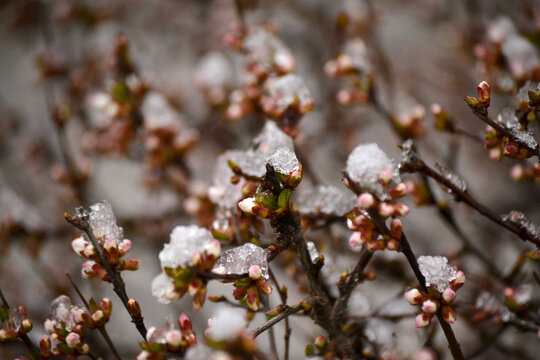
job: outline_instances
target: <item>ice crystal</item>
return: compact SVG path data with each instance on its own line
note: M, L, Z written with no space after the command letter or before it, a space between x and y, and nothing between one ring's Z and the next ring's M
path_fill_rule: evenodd
M307 243L307 247L310 257L311 261L314 263L319 256L319 254L315 245L313 242L309 242Z
M457 268L449 265L447 257L439 256L419 256L418 261L419 267L426 280L426 286L434 286L440 292L442 292L449 287L449 282L455 279L457 275Z
M219 308L215 316L209 320L209 327L207 331L208 336L217 341L222 341L235 340L239 333L247 327L247 323L244 315L244 311L241 309L224 306Z
M286 72L291 71L294 66L294 58L291 52L281 40L263 28L259 27L255 27L249 32L244 41L244 47L251 61L261 67L265 72L271 72L275 66Z
M351 192L343 191L333 186L327 186L319 185L318 187L302 192L295 203L295 206L300 213L307 214L315 214L319 213L331 215L343 216L354 208L355 204L356 198Z
M53 300L51 304L51 319L64 324L67 330L71 330L76 324L71 313L73 306L71 302L70 298L64 295L62 295Z
M540 227L529 220L522 212L516 211L511 211L509 214L501 216L501 219L506 222L510 222L526 232L530 236L537 238L540 238Z
M88 215L89 223L95 236L99 241L103 241L106 239L113 239L120 248L122 246L123 234L123 229L117 225L115 215L111 206L106 199L91 206L90 207L90 211Z
M205 228L199 227L195 225L189 226L178 226L174 228L170 235L170 241L168 244L164 244L164 247L159 256L162 268L170 267L171 268L190 266L192 262L192 255L195 253L202 253L211 244L214 239L210 231Z
M296 103L302 108L310 107L313 103L313 98L309 90L302 77L295 74L289 74L281 77L270 77L265 83L265 88L268 92L273 106L279 112L283 112L289 107Z
M269 154L281 147L285 147L291 150L294 150L294 144L292 138L281 130L274 121L267 120L260 134L254 139L254 143L257 144L257 150L265 154Z
M347 160L346 170L351 179L359 184L363 190L372 192L378 197L385 200L388 196L385 194L383 186L378 182L381 171L390 169L393 173L393 182L399 182L400 180L396 166L378 146L376 143L360 144L352 151Z
M505 128L510 130L519 128L521 126L517 117L514 110L510 108L505 108L498 116L497 118L498 122L504 126Z
M528 96L529 91L535 92L535 93L540 91L540 84L539 82L535 82L527 81L524 86L520 88L516 95L517 100L521 102L521 101L528 102L529 100L529 94Z
M240 156L241 152L239 151L227 151L218 157L215 164L213 174L213 184L208 191L210 200L214 203L224 208L235 208L242 195L241 189L242 185L242 181L236 185L231 183L230 180L234 174L228 164L228 160L235 161Z
M12 330L19 331L22 323L23 318L18 308L14 307L10 307L8 312L8 316L6 320L2 321L0 321L0 330Z
M168 101L162 94L152 91L147 94L144 98L141 109L144 120L145 129L150 130L165 129L178 130L182 124L183 120L178 112L172 107Z
M283 174L289 174L294 171L299 170L300 165L296 156L295 153L286 147L280 147L272 153L266 158L266 162L273 167L276 172Z
M517 129L512 129L511 132L514 136L520 143L524 144L531 149L535 149L538 145L538 144L531 130L526 131Z
M251 243L245 243L247 244L224 251L218 259L213 270L217 272L222 272L226 274L247 274L250 266L255 265L259 265L261 268L263 277L268 279L268 274L267 251L264 249Z
M467 187L465 181L456 174L444 167L437 163L436 162L435 167L439 173L441 175L447 180L461 191L463 192L466 191ZM451 189L447 188L446 191L450 193L452 193Z

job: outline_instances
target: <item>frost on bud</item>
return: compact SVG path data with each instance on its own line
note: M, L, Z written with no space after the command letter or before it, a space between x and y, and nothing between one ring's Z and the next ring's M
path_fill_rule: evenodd
M443 301L447 304L450 304L454 299L456 295L455 291L450 288L448 288L443 291L442 296Z
M248 270L249 277L250 279L255 280L259 279L262 275L262 270L260 266L258 265L251 265Z
M426 313L430 314L434 314L437 311L438 307L438 303L435 301L431 299L427 299L429 300L424 301L422 305L422 310Z
M415 327L418 328L422 328L426 327L430 324L431 318L429 315L423 312L421 312L416 316L415 321Z
M357 200L358 202L358 206L361 208L366 210L371 208L371 207L375 205L375 198L369 193L361 193L363 194L359 195Z
M141 315L141 309L139 303L134 299L129 299L127 303L127 308L131 316L136 317L142 316Z
M68 346L68 347L73 349L77 347L80 344L81 340L80 335L74 332L70 332L66 337L66 343Z
M419 304L422 300L423 296L421 292L418 289L414 288L405 292L404 296L406 301L411 305L415 305Z
M239 202L238 205L239 209L245 213L253 215L255 214L253 210L254 207L260 206L256 203L255 198L246 198Z
M455 322L456 318L456 315L454 310L449 306L443 306L442 311L443 318L446 322L451 324Z

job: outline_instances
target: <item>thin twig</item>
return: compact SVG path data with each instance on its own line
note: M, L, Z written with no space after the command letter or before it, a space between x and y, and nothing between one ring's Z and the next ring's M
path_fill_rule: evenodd
M293 314L303 310L305 308L300 304L293 307L286 306L282 306L282 309L279 314L272 318L262 325L257 328L254 332L255 337L256 337L265 331L271 328L276 324L282 320Z
M113 353L117 360L121 360L121 357L115 347L105 327L105 325L101 326L96 327ZM70 275L68 271L67 273L67 270L65 274L70 281L75 290L87 309L90 311L90 307L88 302L86 300L82 293Z
M130 312L128 304L129 298L125 289L125 284L121 276L118 271L112 269L103 252L99 243L95 237L86 219L70 217L66 212L64 216L68 222L75 227L83 231L87 235L97 252L102 265L105 269L113 285L113 289L117 295L118 295L132 319L132 321L143 338L146 340L146 328L144 324L142 315L135 315Z

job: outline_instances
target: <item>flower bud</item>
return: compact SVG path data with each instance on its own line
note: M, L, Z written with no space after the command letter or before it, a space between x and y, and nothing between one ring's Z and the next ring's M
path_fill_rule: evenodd
M122 262L122 268L123 270L134 271L138 269L140 265L140 259L130 258L128 259L124 259Z
M260 300L258 292L257 287L253 286L249 286L247 289L246 297L246 301L249 308L254 311L258 311L259 305Z
M300 168L291 172L288 177L287 182L287 186L290 188L296 188L302 180L303 172L302 166L300 164Z
M172 351L179 349L182 343L182 335L179 330L175 329L171 329L173 330L170 330L166 333L165 338L169 347L170 347Z
M455 290L459 289L464 284L466 279L465 276L464 272L460 270L457 274L455 279L451 281L452 288Z
M255 280L259 279L262 275L262 270L260 266L258 265L251 265L249 268L248 272L249 276L250 279Z
M212 257L217 258L220 256L220 252L221 248L220 244L218 240L213 240L206 250L206 253L209 255L214 256Z
M394 214L394 215L404 217L402 216L406 216L410 211L409 207L406 205L402 203L395 203L397 204L393 204Z
M139 317L141 314L141 309L139 303L134 299L129 299L127 303L127 308L129 312L132 317Z
M358 202L358 206L363 209L370 209L375 203L375 198L369 193L362 193L362 194L358 196L357 201Z
M81 237L79 237L72 240L71 244L72 248L77 255L82 256L85 250L85 247L89 244Z
M349 244L352 248L356 248L360 247L363 243L359 232L353 232L349 238Z
M317 336L314 341L314 344L318 349L322 349L321 350L325 348L327 341L325 337L321 335L319 336Z
M79 346L77 350L80 354L88 354L90 350L90 348L88 344L84 343Z
M100 310L97 310L91 315L93 320L95 321L96 325L100 327L106 324L108 320L108 318L104 311Z
M400 245L399 241L395 239L391 239L387 241L386 245L386 249L393 251L397 251L399 249L399 245Z
M408 189L406 184L402 182L400 183L399 183L394 187L388 191L388 192L392 199L396 199L404 196L405 195L406 195Z
M72 332L68 334L65 339L67 344L69 348L73 349L77 347L80 344L81 340L80 335L74 332Z
M260 206L256 203L255 198L246 198L239 202L238 206L242 212L249 214L254 215L253 208L256 207Z
M49 334L53 334L55 330L54 327L54 322L52 320L48 319L46 319L44 323L44 328Z
M410 303L408 304L415 305L419 304L422 300L423 296L421 292L418 289L414 288L405 292L404 296L406 301Z
M424 301L422 305L422 310L426 313L430 314L434 314L437 311L438 307L438 302L435 301L431 299L427 299L429 300Z
M39 347L40 355L43 357L50 357L51 355L51 341L49 337L47 336L42 336L39 342Z
M385 218L388 217L392 216L394 213L394 206L386 202L380 202L378 206L378 211L379 215Z
M450 304L454 299L456 295L455 291L450 288L446 288L443 292L442 294L442 298L443 300L446 304Z
M422 328L426 327L430 324L431 318L429 315L423 312L421 312L416 316L415 321L415 327L418 328Z
M0 329L0 343L5 342L10 342L15 340L18 336L18 332L12 329L8 330L9 329Z
M397 239L401 239L402 235L402 231L403 225L401 220L397 218L394 218L391 223L390 228L390 233L393 238Z
M20 330L21 333L25 334L31 331L33 326L33 325L30 319L26 318L22 320Z
M477 86L478 99L480 103L487 107L490 103L490 88L489 84L485 81L483 81Z
M99 306L102 311L103 309L103 311L107 317L109 317L111 313L112 309L112 303L110 299L106 298L105 298L101 300Z
M380 182L385 186L389 184L392 179L393 175L392 173L392 169L385 169L380 172L378 177Z
M456 318L456 315L454 310L449 306L443 306L442 308L442 312L443 318L446 322L451 324L455 322Z
M271 294L272 292L272 288L268 281L267 281L262 277L257 280L257 286L259 290L266 294Z
M192 332L192 324L188 316L184 313L182 313L179 318L178 323L179 326L183 333L187 333Z
M131 240L127 239L123 239L122 244L122 250L124 254L130 251L132 243L131 244Z

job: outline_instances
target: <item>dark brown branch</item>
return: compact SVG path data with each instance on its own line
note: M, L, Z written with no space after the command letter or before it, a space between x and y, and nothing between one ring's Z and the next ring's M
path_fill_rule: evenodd
M105 327L105 325L101 326L96 327L100 333L109 347L113 353L117 360L121 360L121 357L115 347ZM86 308L90 311L90 308L89 304L86 300L82 293L70 275L66 270L65 276L66 275L72 285L77 293L79 297L84 304Z
M132 321L143 338L146 340L146 328L143 321L143 317L140 315L135 315L130 312L128 304L129 298L125 289L125 284L121 276L117 270L113 270L108 262L98 241L95 237L88 223L85 219L79 218L71 217L66 213L64 216L69 223L80 230L81 230L87 235L98 254L101 264L107 272L113 285L113 289L117 295L118 295L132 319Z
M418 159L417 161L405 164L404 172L420 172L432 178L439 183L450 189L456 198L464 202L482 215L501 226L512 232L525 241L529 241L540 247L540 239L532 234L507 221L503 221L501 217L477 201L466 191L464 191L433 169L427 165L421 160Z

